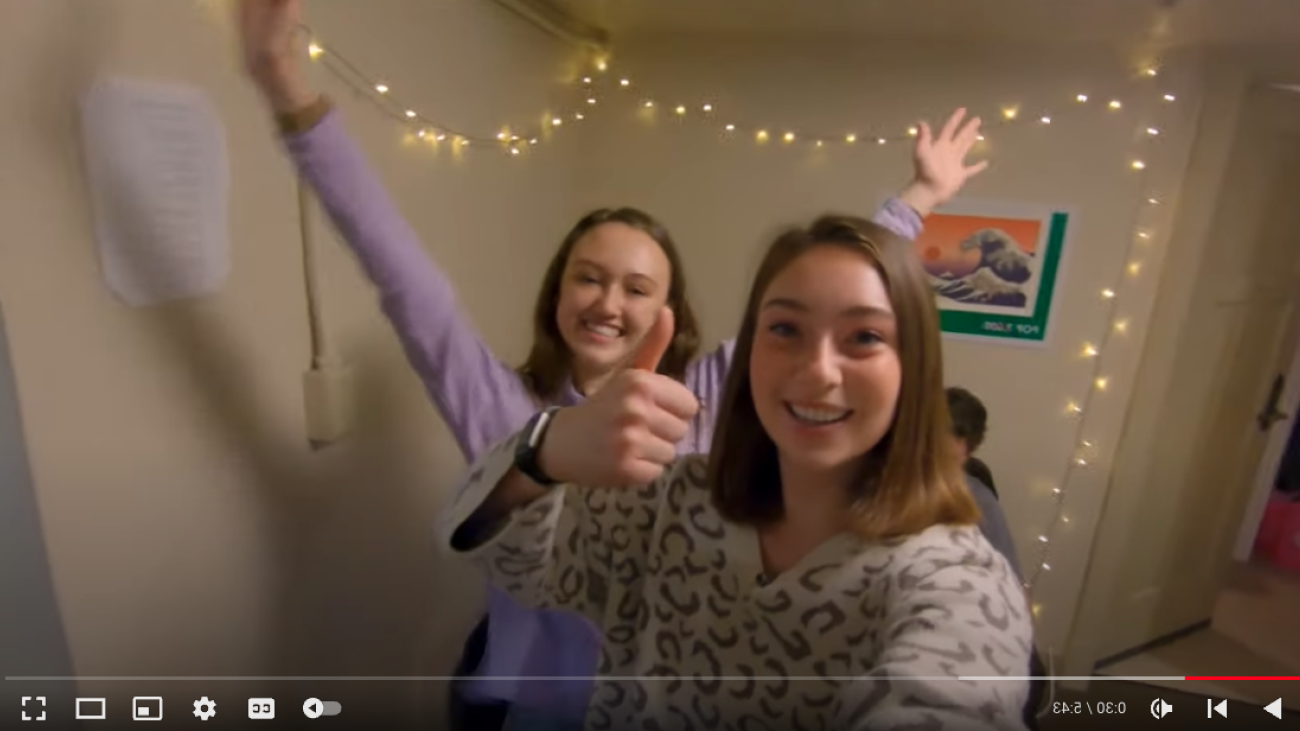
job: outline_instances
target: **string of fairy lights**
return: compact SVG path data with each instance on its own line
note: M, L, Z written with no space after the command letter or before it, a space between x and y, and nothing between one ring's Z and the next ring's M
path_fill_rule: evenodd
M306 52L351 89L372 102L407 133L436 147L445 142L458 151L470 148L494 150L517 156L587 119L598 110L623 104L649 111L666 110L684 120L695 120L714 126L721 139L748 139L757 144L803 145L816 149L880 146L909 141L919 133L915 127L892 131L882 128L820 134L800 129L767 127L731 118L712 101L665 104L625 75L614 73L606 57L593 57L588 74L577 78L567 111L542 113L530 124L507 126L492 134L469 132L439 121L403 101L383 77L365 72L303 27L310 40ZM1101 290L1099 298L1105 310L1106 331L1094 342L1083 343L1080 355L1092 361L1088 388L1082 397L1068 402L1065 413L1074 420L1073 448L1062 476L1051 490L1053 508L1047 524L1034 543L1032 567L1023 585L1032 593L1041 577L1052 569L1052 543L1062 526L1070 524L1068 493L1071 477L1090 465L1098 451L1093 441L1086 439L1086 417L1095 398L1110 386L1110 377L1105 375L1103 355L1114 336L1124 334L1130 326L1126 319L1117 319L1124 283L1136 279L1142 268L1142 247L1150 243L1155 232L1140 219L1127 248L1124 265L1112 286ZM1126 163L1131 173L1138 175L1144 209L1164 202L1146 190L1148 183L1146 152L1162 133L1156 122L1143 122L1135 129L1136 146ZM1017 126L1053 124L1052 110L1040 109L1030 112L1017 106L1001 106L997 118L985 122L985 129L1005 129ZM1092 107L1104 113L1118 113L1127 103L1114 97L1095 99L1082 91L1062 98L1058 111L1067 105ZM1166 108L1177 100L1175 95L1146 83L1141 100ZM1136 78L1151 83L1161 75L1157 66L1147 65L1136 70ZM1032 611L1037 618L1042 606L1035 601Z
M1061 527L1070 524L1068 490L1071 477L1090 466L1099 451L1094 441L1086 438L1086 418L1095 399L1108 390L1112 379L1105 372L1104 356L1113 338L1129 332L1129 320L1119 315L1125 283L1131 283L1140 276L1147 253L1156 235L1154 227L1149 224L1149 211L1165 203L1150 187L1150 173L1147 162L1149 152L1162 133L1158 118L1140 122L1134 136L1136 141L1128 166L1139 177L1137 186L1140 192L1139 212L1126 249L1123 266L1116 276L1114 284L1101 290L1098 296L1104 307L1105 329L1096 342L1084 342L1078 356L1091 360L1092 365L1087 389L1081 398L1069 400L1065 406L1066 415L1074 420L1073 448L1065 467L1063 477L1051 491L1054 506L1046 527L1037 537L1034 563L1025 585L1032 592L1043 575L1052 570L1052 543ZM1177 100L1175 95L1164 91L1150 91L1149 96L1155 110L1167 107ZM1140 75L1154 79L1158 74L1156 67L1147 67ZM1035 617L1041 612L1041 605L1034 602L1033 610Z
M821 149L882 146L900 142L910 143L919 134L916 125L898 129L863 124L863 129L834 133L760 125L729 117L715 101L705 100L690 104L663 102L628 76L615 73L605 55L591 58L588 73L574 80L573 97L565 110L545 112L527 124L504 125L495 133L469 132L435 119L404 101L383 76L367 73L332 46L325 45L306 25L301 29L310 38L306 52L354 92L372 103L386 116L397 122L402 130L435 147L445 143L458 150L470 148L494 150L517 156L590 118L600 110L621 104L651 113L662 110L684 120L697 120L713 126L721 139L750 140L759 145L770 143ZM1053 110L1041 109L1029 114L1017 106L1000 106L996 117L984 121L984 129L1009 127L1024 123L1052 125ZM1084 92L1062 99L1059 105L1090 105L1114 112L1124 109L1124 102L1116 98L1096 103ZM1141 76L1156 77L1155 67L1143 67ZM984 133L977 139L986 141Z

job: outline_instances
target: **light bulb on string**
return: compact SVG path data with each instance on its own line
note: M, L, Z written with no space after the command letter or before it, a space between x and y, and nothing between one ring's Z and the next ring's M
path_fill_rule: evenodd
M1160 130L1155 127L1149 127L1144 131L1150 136L1157 136L1160 134Z
M795 140L795 136L793 132L788 132L783 135L783 140L787 143L793 142Z
M1108 288L1101 291L1101 296L1105 299L1112 299L1116 297L1116 292L1113 290Z
M1075 97L1077 102L1083 103L1088 101L1088 95L1084 94L1079 94Z
M596 98L590 96L587 100L587 104L590 105L595 105L597 102Z
M1176 99L1175 95L1171 94L1165 94L1162 99L1166 102L1174 102Z
M1114 327L1115 331L1119 333L1123 333L1127 332L1128 324L1127 320L1119 320L1115 322Z
M857 134L848 134L846 137L846 143L850 144L854 144L857 140Z
M919 133L919 129L914 126L908 128L907 132L909 136L916 137Z
M1095 379L1094 385L1098 391L1105 391L1108 385L1108 378L1104 377L1099 377Z
M678 105L675 110L676 114L680 116L685 115L686 111L686 107Z
M1093 345L1089 343L1085 343L1082 350L1082 355L1089 358L1097 356L1099 354L1099 350Z
M324 53L324 49L315 42L309 44L308 49L309 57L313 59L317 58Z
M877 139L877 143L878 145L882 145L886 144L887 140L885 138L881 137Z
M582 79L582 83L588 85L592 84L592 78L590 77L583 77Z
M406 117L410 118L414 118L418 115L417 114L414 110L411 110L407 109L405 113Z
M756 134L756 139L760 142L766 142L769 136L767 130L759 130Z
M380 94L384 94L388 93L389 89L388 85L381 83L377 83L374 88Z
M1003 117L1009 121L1013 120L1017 117L1018 113L1018 109L1014 107L1007 107L1002 110Z
M1140 273L1141 267L1140 262L1133 262L1128 265L1127 270L1128 274L1135 277Z
M1050 125L1051 121L1051 117L1045 115L1040 118L1041 123L1046 125Z
M735 125L733 124L727 124L724 129L729 132L734 131L735 129Z
M554 117L551 121L552 126L558 127L563 125L563 119L559 117Z
M1136 170L1141 170L1145 169L1146 165L1144 161L1140 160L1133 160L1130 164L1131 167Z
M646 108L653 108L655 103L651 100L647 100L643 102L643 107Z
M580 121L585 119L585 115L579 112L580 113L575 113L574 116L575 120Z
M709 113L713 111L713 105L708 103L707 103L702 106L702 112Z
M1118 110L1122 108L1122 102L1118 100L1113 100L1109 102L1108 107L1112 110Z
M625 87L631 86L630 85L630 80L626 78L624 78L620 80L620 86Z

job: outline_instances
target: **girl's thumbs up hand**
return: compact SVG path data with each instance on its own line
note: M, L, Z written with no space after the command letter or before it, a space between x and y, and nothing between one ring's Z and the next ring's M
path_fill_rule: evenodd
M673 337L674 327L671 310L665 308L655 325L642 342L630 367L618 374L602 389L580 405L557 411L540 451L539 460L542 467L555 480L589 486L621 486L646 484L655 480L676 457L676 444L687 435L691 421L700 409L698 399L682 383L654 372Z

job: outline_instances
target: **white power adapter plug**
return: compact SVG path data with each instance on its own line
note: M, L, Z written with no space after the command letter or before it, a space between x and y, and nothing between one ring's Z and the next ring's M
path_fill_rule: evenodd
M355 413L355 387L352 369L345 364L320 364L304 373L303 385L307 435L312 448L319 449L341 440L352 429Z

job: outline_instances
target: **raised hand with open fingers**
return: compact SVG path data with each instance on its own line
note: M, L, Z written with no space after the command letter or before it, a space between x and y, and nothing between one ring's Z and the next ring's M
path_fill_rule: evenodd
M965 184L969 179L986 169L988 161L981 161L972 165L966 165L966 158L980 134L981 120L977 116L965 121L967 109L959 108L951 115L937 135L933 134L928 124L924 122L919 123L917 139L914 151L914 163L917 180L931 187L941 204L952 198Z
M560 481L595 486L624 486L645 484L657 479L676 456L676 444L688 434L691 421L699 410L699 400L682 383L654 372L674 335L674 322L671 309L664 308L654 326L641 342L629 368L618 374L602 389L579 406L563 409L557 413L541 450L541 461L548 474Z
M913 182L901 197L924 215L953 198L970 179L987 168L989 162L983 161L968 165L965 160L980 136L981 119L977 117L966 120L966 109L960 108L951 115L936 135L927 122L919 122L913 153L915 176Z

